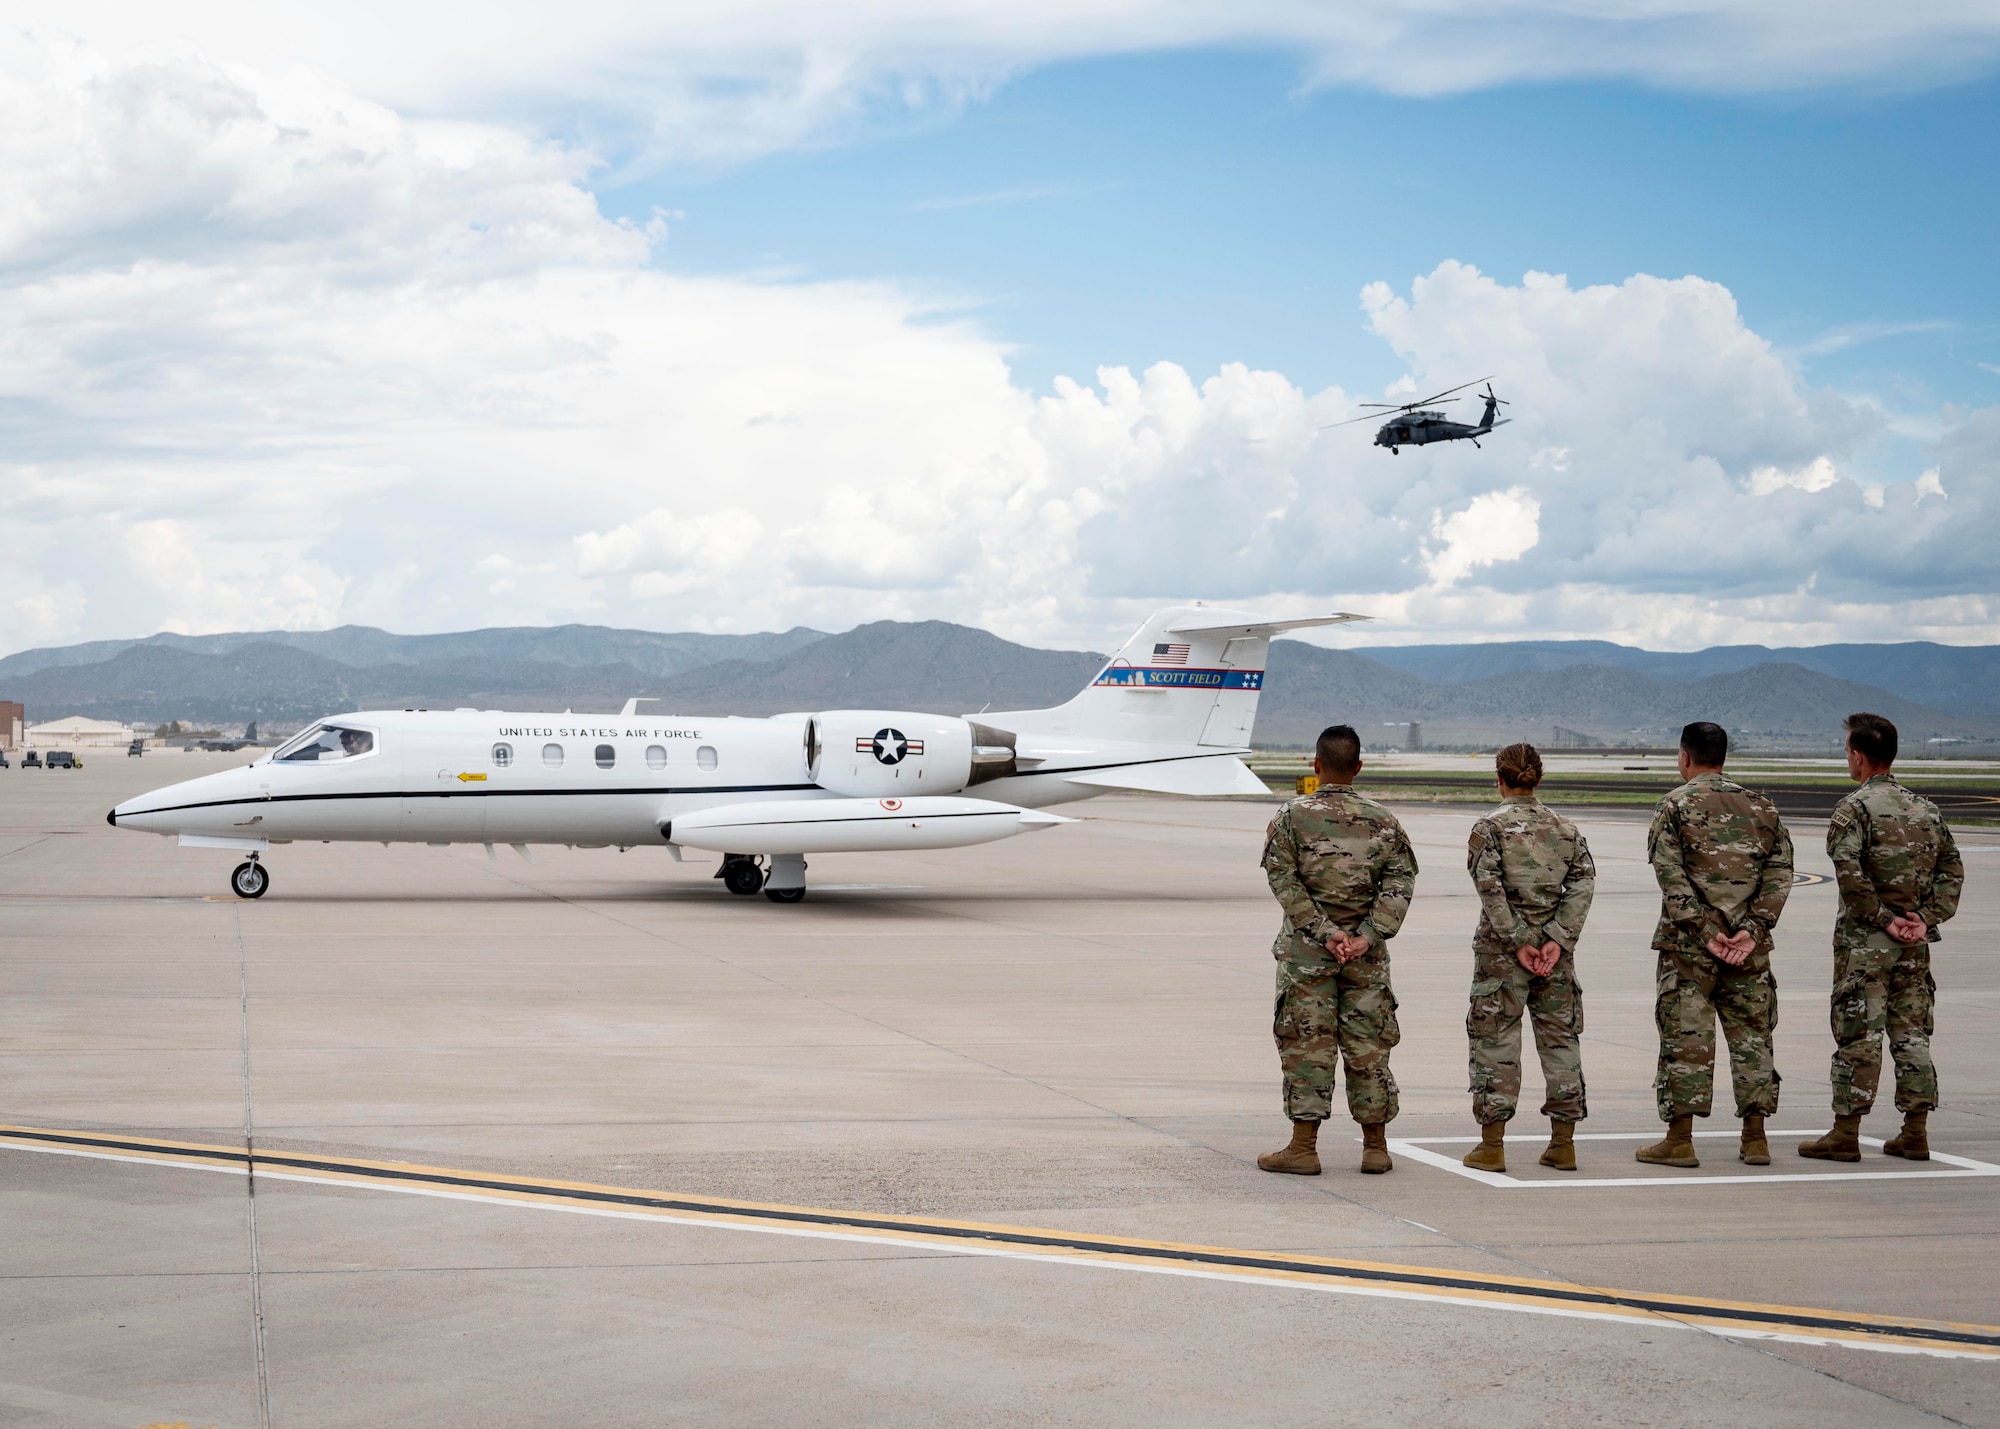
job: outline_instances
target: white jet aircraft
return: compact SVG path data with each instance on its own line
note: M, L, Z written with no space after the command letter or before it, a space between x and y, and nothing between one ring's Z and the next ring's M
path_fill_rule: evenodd
M761 717L640 717L634 698L619 716L416 710L358 712L325 719L250 765L172 785L124 802L106 816L111 825L175 837L184 846L244 851L229 883L239 897L261 898L271 881L261 858L271 846L310 840L509 844L526 858L529 843L587 847L665 845L678 861L683 846L723 853L719 876L731 892L793 904L805 896L805 854L961 847L1071 821L1039 810L1121 789L1203 796L1267 791L1238 756L1247 754L1272 635L1366 618L1346 613L1288 621L1196 604L1157 611L1081 693L1057 708L951 717L906 711L840 710Z

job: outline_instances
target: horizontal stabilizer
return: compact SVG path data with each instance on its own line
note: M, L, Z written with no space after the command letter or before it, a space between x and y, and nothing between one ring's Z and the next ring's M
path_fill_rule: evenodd
M1107 789L1122 789L1192 796L1270 794L1268 786L1235 756L1214 756L1097 770L1068 775L1065 782Z
M1171 627L1171 633L1179 635L1226 635L1234 637L1252 637L1268 639L1274 635L1293 630L1370 620L1374 617L1344 612L1338 612L1325 616L1283 620L1272 620L1253 615L1239 622L1178 624ZM1219 616L1231 612L1215 612Z

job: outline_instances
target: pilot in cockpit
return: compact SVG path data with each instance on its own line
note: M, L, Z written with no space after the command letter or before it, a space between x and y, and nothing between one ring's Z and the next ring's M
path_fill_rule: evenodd
M342 756L350 758L369 753L373 746L373 735L367 731L352 729L343 729L340 734L340 745Z

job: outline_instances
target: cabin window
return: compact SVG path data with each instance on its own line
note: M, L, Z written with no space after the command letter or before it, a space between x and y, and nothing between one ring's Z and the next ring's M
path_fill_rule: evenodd
M646 763L650 769L657 770L663 769L667 766L668 758L666 749L662 746L656 744L648 747L645 752Z
M369 730L323 723L303 733L273 756L276 761L330 763L359 757L374 752L376 736Z
M615 747L609 744L600 744L595 747L594 754L595 764L601 769L609 769L614 767L616 760L616 752Z
M545 767L553 769L561 768L564 760L564 753L563 746L557 743L550 743L543 746L542 757Z
M704 744L697 749L697 765L704 771L712 771L717 768L719 761L718 754L715 748Z
M492 762L495 767L500 768L510 767L513 759L513 750L511 744L502 742L494 745L492 749Z

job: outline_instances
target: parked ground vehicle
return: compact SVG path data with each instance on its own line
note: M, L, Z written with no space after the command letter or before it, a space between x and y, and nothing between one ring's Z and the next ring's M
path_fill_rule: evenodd
M129 757L142 757L144 753L144 739L136 738L131 741L127 753Z
M43 766L49 769L62 768L72 769L81 767L80 762L72 752L63 750L50 751L45 758Z
M0 768L5 768L10 767L10 763L7 758L4 749L0 749Z
M24 769L41 767L41 762L37 751L30 749L24 753L21 766Z

